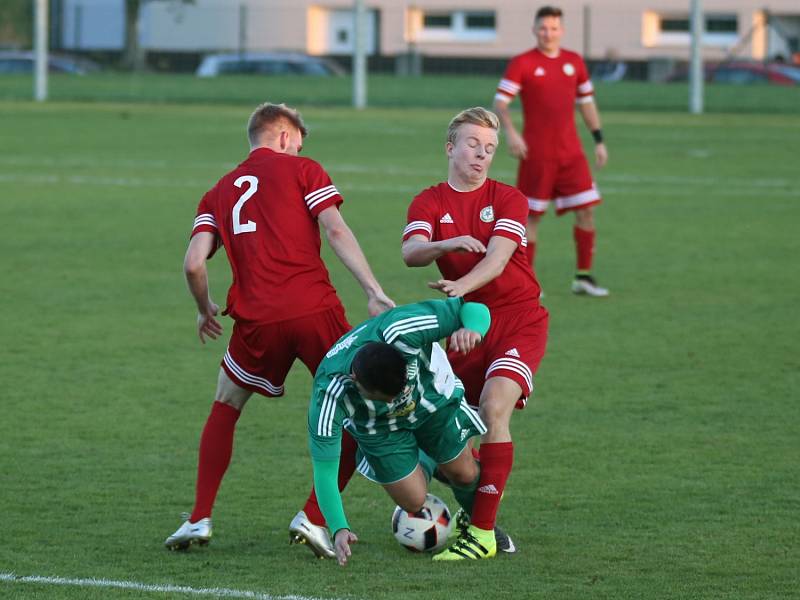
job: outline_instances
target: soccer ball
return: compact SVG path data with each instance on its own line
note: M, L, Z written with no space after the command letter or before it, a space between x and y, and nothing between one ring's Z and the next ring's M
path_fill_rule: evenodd
M397 541L404 547L413 552L436 552L445 546L453 524L450 511L442 500L432 494L428 494L421 510L415 513L410 513L397 506L392 516L392 530Z

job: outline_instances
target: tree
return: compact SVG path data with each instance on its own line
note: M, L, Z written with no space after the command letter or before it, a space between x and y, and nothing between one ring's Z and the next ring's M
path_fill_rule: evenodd
M3 0L0 4L0 46L25 48L30 46L32 42L31 33L33 29L33 13L31 0Z
M140 46L140 37L142 12L145 5L152 2L168 2L174 4L194 4L196 0L125 0L125 44L122 61L124 67L137 71L143 71L146 67L146 50Z

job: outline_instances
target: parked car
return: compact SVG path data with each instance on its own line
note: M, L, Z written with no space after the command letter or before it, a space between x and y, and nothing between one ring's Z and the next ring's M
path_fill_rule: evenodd
M200 77L211 77L221 75L242 74L265 75L298 75L331 76L341 75L345 72L337 63L323 58L297 53L275 53L210 54L204 57L196 71L196 75Z
M704 65L705 75L705 81L712 83L735 84L749 84L760 83L782 85L794 85L800 83L800 70L778 63L765 63L737 61L717 64L708 64ZM688 77L688 71L684 66L667 79L670 81L686 81ZM796 75L791 71L797 71Z
M48 54L48 72L53 73L66 73L82 75L100 70L100 66L88 59ZM0 51L0 74L24 74L33 72L35 63L35 53L28 51Z

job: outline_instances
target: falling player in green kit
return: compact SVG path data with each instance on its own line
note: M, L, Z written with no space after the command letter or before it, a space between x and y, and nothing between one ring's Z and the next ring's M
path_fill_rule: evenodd
M464 387L454 374L438 339L449 338L448 350L467 353L476 346L489 329L490 319L487 306L455 299L433 300L398 307L362 323L340 339L325 356L315 376L309 412L309 438L318 502L333 535L337 560L343 566L351 555L350 545L357 540L346 519L337 483L341 430L346 429L358 442L360 458L359 471L383 486L394 501L406 511L417 512L421 508L427 494L427 482L436 466L449 481L457 500L469 512L479 477L479 467L471 452L470 438L485 433L486 429L477 412L464 401Z

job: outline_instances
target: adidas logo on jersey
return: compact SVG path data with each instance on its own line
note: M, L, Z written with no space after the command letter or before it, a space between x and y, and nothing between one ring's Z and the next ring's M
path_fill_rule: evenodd
M506 354L505 355L514 357L519 358L520 358L520 354L516 348L513 348L504 353Z
M488 484L478 488L478 491L484 493L489 494L496 495L500 494L496 487L492 484Z
M439 220L440 224L452 224L454 223L453 219L449 213L447 213Z
M534 72L534 76L540 77L545 75L545 70L540 66L536 68Z

